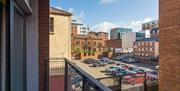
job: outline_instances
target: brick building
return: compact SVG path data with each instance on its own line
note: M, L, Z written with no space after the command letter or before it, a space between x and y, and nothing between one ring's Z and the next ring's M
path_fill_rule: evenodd
M122 53L122 40L107 40L106 39L105 44L109 51L113 51L113 53Z
M150 37L160 38L159 37L159 28L153 28L150 32Z
M159 87L159 91L179 91L180 89L180 0L160 0L160 14L159 18L160 22L159 21L160 36L159 34L160 40L160 66Z
M145 38L138 40L135 42L134 41L134 46L133 53L136 57L141 58L148 59L149 60L158 58L159 54L159 39L157 38Z
M71 59L71 16L72 14L66 11L58 9L51 7L50 10L50 45L49 43L50 47L50 58L55 57L62 57L62 56L67 58L70 59ZM65 46L67 47L64 47Z
M102 32L92 32L92 31L87 34L89 35L77 35L73 37L72 38L72 44L71 42L72 48L72 54L74 54L74 53L78 48L79 50L79 52L82 53L80 54L85 56L88 55L86 56L97 55L94 53L99 53L103 52L107 50L105 43L106 39L108 39L108 33Z

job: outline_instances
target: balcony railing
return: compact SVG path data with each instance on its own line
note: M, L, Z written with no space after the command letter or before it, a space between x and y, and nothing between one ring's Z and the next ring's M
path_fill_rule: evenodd
M69 60L65 58L51 58L47 60L46 75L46 79L48 83L45 84L48 86L46 91L79 91L112 91L111 89L104 85L96 79L94 78L79 67L75 64L73 63ZM58 86L56 89L54 84L58 85L55 83L58 83L59 87ZM64 84L64 90L62 89L60 85L61 85ZM54 80L57 76L62 76L55 80ZM55 78L50 78L53 77ZM62 78L64 79L61 79ZM62 80L59 80L60 79ZM57 90L58 89L60 90Z
M146 73L141 74L141 78L137 78L142 82L135 84L137 83L132 83L129 79L128 81L124 78L133 75L135 74L129 74L125 76L115 76L102 78L96 79L89 74L87 73L78 66L71 61L65 58L51 58L47 60L46 73L46 83L47 87L46 91L151 91L147 89L156 88L153 91L158 91L156 90L158 88L154 87L148 87L147 83L151 82L146 79ZM138 79L135 77L131 79Z

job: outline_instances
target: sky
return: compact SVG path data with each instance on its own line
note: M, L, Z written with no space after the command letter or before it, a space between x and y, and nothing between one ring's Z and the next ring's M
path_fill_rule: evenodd
M51 7L54 7L60 9L65 10L72 13L73 14L72 18L77 20L82 23L89 26L91 31L95 31L97 32L101 31L105 32L109 32L110 30L111 29L116 27L131 28L134 30L132 31L140 31L142 26L142 23L147 22L158 19L158 8L159 0L49 0L51 1L50 3Z

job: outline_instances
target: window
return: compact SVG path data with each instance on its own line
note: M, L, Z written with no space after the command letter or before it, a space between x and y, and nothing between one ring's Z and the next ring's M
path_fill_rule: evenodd
M80 41L76 41L76 45L79 45L80 43Z
M142 48L142 51L144 51L144 48Z
M150 48L150 51L152 51L152 48Z
M25 32L26 34L25 20L25 18L26 20L25 15L21 9L20 10L18 6L14 6L13 11L14 11L12 15L10 16L12 16L14 21L10 23L13 25L13 29L14 33L13 31L10 36L11 36L10 43L11 41L11 45L9 45L14 47L12 48L10 53L12 56L10 57L14 58L10 60L10 63L12 68L10 68L11 72L10 73L11 80L13 85L10 87L16 91L25 91L26 82L25 78L26 80L26 49L25 51L26 45L26 37ZM18 85L17 83L18 81Z
M52 33L54 33L54 18L52 17L50 17L50 30L48 30Z
M144 42L142 42L142 46L144 46Z
M118 39L121 39L121 33L118 33Z
M152 46L152 42L150 42L150 46Z

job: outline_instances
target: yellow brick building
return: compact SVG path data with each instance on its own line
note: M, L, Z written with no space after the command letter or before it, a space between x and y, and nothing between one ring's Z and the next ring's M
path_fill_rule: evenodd
M59 57L65 57L69 59L71 59L71 16L72 14L63 10L58 9L54 8L50 8L50 58Z

